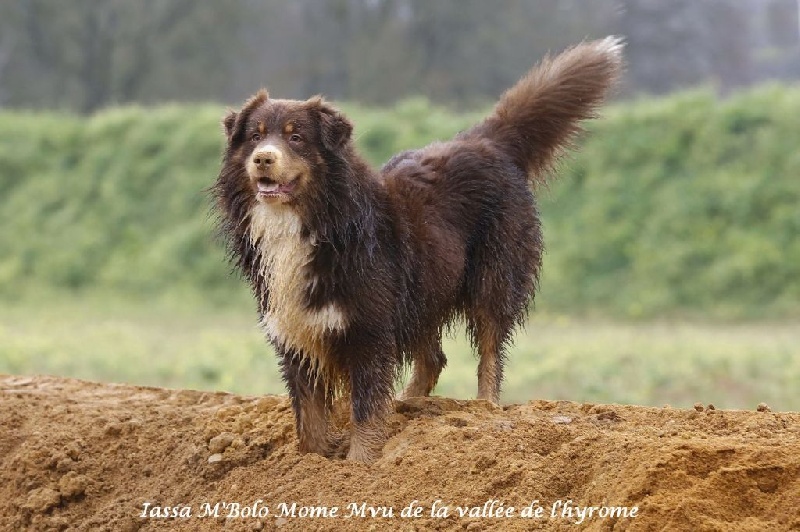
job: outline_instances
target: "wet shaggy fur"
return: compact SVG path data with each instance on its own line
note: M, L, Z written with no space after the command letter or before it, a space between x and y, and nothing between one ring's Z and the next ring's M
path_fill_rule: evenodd
M477 398L498 402L507 344L533 298L541 268L543 243L533 188L545 179L558 157L580 131L581 122L592 117L621 71L621 43L613 38L577 45L557 57L545 59L503 95L489 117L451 140L396 155L377 173L358 156L351 140L352 124L319 96L306 101L271 99L264 90L222 120L228 143L214 192L232 259L250 283L258 303L261 326L276 351L293 406L301 451L333 456L346 451L348 458L367 462L379 456L385 439L385 418L391 407L394 385L404 365L414 366L403 396L430 395L447 361L441 347L442 330L463 317L479 357ZM352 430L349 436L332 432L330 421L333 399L342 392L350 396Z

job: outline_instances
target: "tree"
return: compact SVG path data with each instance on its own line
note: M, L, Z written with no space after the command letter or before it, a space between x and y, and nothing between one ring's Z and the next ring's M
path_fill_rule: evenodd
M202 77L202 83L182 83L180 95L187 98L212 98L226 82L226 63L219 60L218 47L233 51L235 43L226 38L227 30L236 20L241 10L228 11L222 3L209 0L76 0L67 3L50 0L19 0L5 3L0 8L3 35L14 41L16 58L8 61L2 87L11 103L21 102L51 107L73 107L88 113L106 105L137 100L148 101L163 91L175 99L177 93L163 90L165 84L158 79L164 71L170 74L169 85Z
M745 84L751 80L748 26L746 18L747 2L734 3L727 0L673 0L669 2L658 0L622 0L621 33L628 38L629 84L635 90L656 94L712 81L722 90Z

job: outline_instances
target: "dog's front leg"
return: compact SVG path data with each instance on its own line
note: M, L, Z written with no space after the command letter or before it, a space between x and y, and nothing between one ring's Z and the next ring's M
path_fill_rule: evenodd
M353 353L350 371L352 433L347 459L362 462L371 462L380 456L387 437L386 428L386 420L392 404L395 359L393 350L373 348L361 353Z
M299 442L299 449L301 453L313 452L325 456L331 456L335 451L337 444L336 439L330 430L330 421L333 398L332 390L327 387L323 379L315 379L307 359L296 355L292 352L283 353L280 364L284 380L287 385L295 417L297 434Z

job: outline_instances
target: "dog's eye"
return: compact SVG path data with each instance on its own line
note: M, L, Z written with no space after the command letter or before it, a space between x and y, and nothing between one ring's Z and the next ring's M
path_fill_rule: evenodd
M261 140L262 138L261 134L257 133L253 133L255 134L252 134L251 139L252 142L257 142Z
M303 139L302 138L299 134L292 134L289 138L290 141L293 142L299 142Z

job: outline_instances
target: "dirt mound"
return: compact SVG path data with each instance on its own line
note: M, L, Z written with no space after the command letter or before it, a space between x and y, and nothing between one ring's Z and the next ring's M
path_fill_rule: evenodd
M501 408L484 402L432 398L399 402L391 421L392 435L379 462L364 465L298 454L288 398L277 396L256 397L92 383L60 378L0 376L0 529L5 530L398 530L663 529L678 530L800 530L800 413L722 411L698 406L695 410L538 401Z

